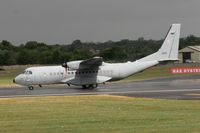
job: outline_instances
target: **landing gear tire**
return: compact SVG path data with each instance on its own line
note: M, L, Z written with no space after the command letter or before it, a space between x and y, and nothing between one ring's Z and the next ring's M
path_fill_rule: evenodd
M98 84L92 84L88 85L82 85L82 88L85 89L91 89L91 90L98 87Z
M97 88L98 86L98 84L96 84L95 83L94 88Z
M83 90L84 89L87 89L89 87L85 85L82 85Z
M34 90L34 87L33 86L29 86L28 89L30 90Z
M89 84L89 89L91 89L91 90L97 87L96 86L96 85L91 84L90 86Z

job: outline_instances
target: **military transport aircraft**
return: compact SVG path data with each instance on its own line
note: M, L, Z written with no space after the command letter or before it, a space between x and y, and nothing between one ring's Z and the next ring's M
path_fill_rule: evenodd
M13 80L14 83L25 86L28 86L29 90L33 90L35 85L43 86L41 85L56 84L62 84L82 86L84 88L88 88L92 89L97 87L99 83L100 84L109 81L114 81L123 79L129 76L142 71L148 68L163 62L170 61L174 61L178 60L178 52L179 44L180 30L181 24L172 24L172 25L160 49L156 52L152 54L141 59L137 60L133 62L119 63L104 63L101 57L95 57L87 60L73 61L64 63L62 66L53 66L33 67L27 68L24 73L19 75L15 78Z

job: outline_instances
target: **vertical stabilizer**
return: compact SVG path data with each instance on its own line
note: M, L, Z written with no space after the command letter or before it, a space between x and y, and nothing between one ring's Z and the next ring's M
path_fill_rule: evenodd
M181 24L172 24L172 25L163 43L161 47L157 52L153 54L143 58L137 61L173 61L178 60L178 52L179 44L180 32Z

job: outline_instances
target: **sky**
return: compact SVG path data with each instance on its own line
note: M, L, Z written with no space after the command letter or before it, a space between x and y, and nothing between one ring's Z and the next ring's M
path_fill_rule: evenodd
M182 23L181 36L184 37L191 34L196 36L200 36L200 0L0 0L0 40L7 40L11 42L15 45L19 45L27 42L28 41L35 41L44 42L48 44L68 44L79 38L83 42L104 42L110 40L115 41L119 41L123 39L129 39L134 40L140 37L144 37L146 39L160 39L164 38L169 28L172 23Z

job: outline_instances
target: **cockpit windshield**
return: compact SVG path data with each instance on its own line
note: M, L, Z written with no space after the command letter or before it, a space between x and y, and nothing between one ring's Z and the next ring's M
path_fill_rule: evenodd
M33 74L32 71L28 70L24 71L24 74L28 75L29 73L30 75Z

